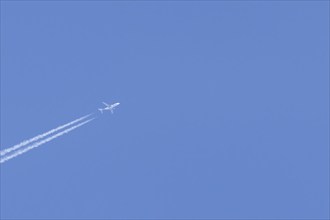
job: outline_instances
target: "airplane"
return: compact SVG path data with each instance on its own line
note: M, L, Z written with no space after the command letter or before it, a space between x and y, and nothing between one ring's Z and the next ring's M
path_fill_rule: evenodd
M112 111L110 112L113 113L113 111L115 108L116 107L121 103L118 102L110 105L104 102L102 102L106 107L102 109L102 108L97 109L102 113L104 112L102 111L108 110Z

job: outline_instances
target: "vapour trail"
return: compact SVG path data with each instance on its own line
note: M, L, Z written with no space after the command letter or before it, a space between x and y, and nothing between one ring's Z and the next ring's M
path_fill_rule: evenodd
M10 152L27 145L40 139L45 137L58 131L74 124L87 118L93 114L89 114L85 116L84 116L66 124L60 126L56 128L42 134L36 136L27 140L22 141L22 142L4 150L0 151L0 156L3 156L9 153Z
M31 145L18 150L14 152L10 155L8 155L0 159L0 163L4 163L4 162L9 160L29 151L46 143L71 131L77 128L86 124L95 119L96 118L92 118L92 119L87 120L71 127L65 130L47 138L35 143Z

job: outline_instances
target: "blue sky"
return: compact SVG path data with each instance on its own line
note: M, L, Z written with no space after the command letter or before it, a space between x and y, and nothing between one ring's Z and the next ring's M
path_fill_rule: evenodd
M94 111L96 120L70 133L1 165L1 219L23 218L42 219L97 218L329 218L329 2L325 1L248 1L207 1L181 1L177 2L135 1L50 1L1 1L1 149L5 148ZM122 103L113 115L96 113L102 101Z

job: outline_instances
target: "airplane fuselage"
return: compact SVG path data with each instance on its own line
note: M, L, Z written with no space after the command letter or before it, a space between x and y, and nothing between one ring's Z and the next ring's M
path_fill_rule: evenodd
M121 103L115 103L111 105L104 108L106 110L112 110Z

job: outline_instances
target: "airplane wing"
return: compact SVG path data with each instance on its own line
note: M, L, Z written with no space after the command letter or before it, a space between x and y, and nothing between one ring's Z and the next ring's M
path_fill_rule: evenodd
M104 102L102 102L104 105L108 106L110 105Z

